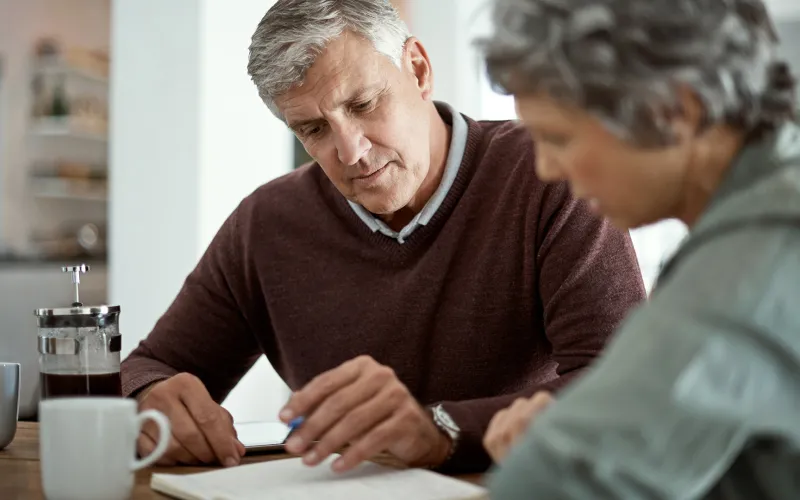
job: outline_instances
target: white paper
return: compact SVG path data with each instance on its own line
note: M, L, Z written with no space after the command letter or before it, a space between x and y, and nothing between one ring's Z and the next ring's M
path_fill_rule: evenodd
M153 474L150 486L155 490L185 500L303 500L307 499L346 500L468 500L488 498L484 488L426 470L416 469L399 470L367 462L354 470L344 474L336 474L329 468L337 456L332 456L324 463L312 468L304 465L299 458L264 462L208 472L184 475Z

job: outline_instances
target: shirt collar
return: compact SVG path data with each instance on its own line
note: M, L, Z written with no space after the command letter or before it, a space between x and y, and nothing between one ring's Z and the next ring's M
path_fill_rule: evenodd
M379 231L388 236L396 239L402 243L417 227L427 225L433 216L437 212L453 184L462 163L468 135L468 126L464 117L449 105L443 102L435 102L436 107L443 119L451 125L451 137L450 146L442 179L436 190L420 212L400 231L395 231L388 227L385 222L376 217L362 206L349 200L348 203L361 220L374 232Z

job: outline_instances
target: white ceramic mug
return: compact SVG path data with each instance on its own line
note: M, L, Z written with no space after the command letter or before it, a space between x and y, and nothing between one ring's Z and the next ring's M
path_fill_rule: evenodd
M0 451L7 446L13 441L15 435L17 424L19 408L21 364L17 363L12 363L0 362Z
M40 432L40 450L43 490L49 500L123 500L130 497L134 482L134 472L153 463L163 455L169 443L171 433L169 421L161 412L149 410L137 414L136 400L120 398L85 397L81 398L59 398L42 401L39 408ZM159 428L159 441L154 451L140 460L136 460L136 443L142 424L149 419L153 420Z

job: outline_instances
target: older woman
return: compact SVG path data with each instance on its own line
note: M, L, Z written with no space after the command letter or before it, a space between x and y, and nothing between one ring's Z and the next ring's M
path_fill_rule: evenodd
M663 271L650 301L631 315L595 367L549 405L547 394L514 405L493 420L484 443L500 464L489 483L495 500L526 498L732 498L800 498L800 131L793 123L794 82L785 63L775 59L776 34L761 0L496 0L496 34L484 43L489 75L498 87L515 95L520 116L537 143L537 175L548 181L568 180L574 192L621 227L629 228L677 217L691 228L690 236Z

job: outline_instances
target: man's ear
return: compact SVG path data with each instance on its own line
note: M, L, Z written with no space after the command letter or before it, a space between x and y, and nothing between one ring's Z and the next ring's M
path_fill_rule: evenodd
M420 91L423 99L428 100L431 98L433 91L433 72L429 57L425 49L419 40L415 37L410 37L404 45L403 60L407 70L412 74L415 79L417 87Z

